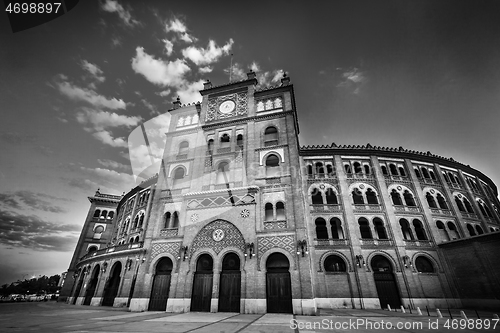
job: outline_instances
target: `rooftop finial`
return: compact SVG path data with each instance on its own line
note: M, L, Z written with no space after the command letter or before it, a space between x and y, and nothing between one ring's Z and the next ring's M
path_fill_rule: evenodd
M285 71L283 71L283 78L281 79L282 85L283 86L285 86L289 84L290 83L290 79L287 75Z

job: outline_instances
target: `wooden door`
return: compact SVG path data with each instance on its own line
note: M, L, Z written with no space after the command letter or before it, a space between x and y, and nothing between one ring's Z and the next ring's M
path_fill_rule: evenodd
M219 305L218 312L240 312L241 286L241 275L240 271L222 271L220 278L219 299Z
M267 299L267 313L292 313L292 305L291 282L290 275L289 271L283 272L270 271L266 273L267 287L266 293Z
M195 275L193 285L193 289L191 301L191 311L195 311L210 312L211 299L212 293L213 277L213 273L202 273L196 272Z
M150 300L149 307L149 311L166 311L166 307L169 294L169 290L171 278L171 274L157 274L154 278Z
M397 286L393 272L374 272L374 278L376 285L376 287L381 306L383 309L387 308L387 305L390 305L393 309L401 307L401 302Z
M82 276L81 276L77 285L77 287L75 291L74 297L72 301L72 304L75 305L77 301L77 297L78 298L81 291L82 285L83 285L83 281L84 277Z
M119 287L120 282L121 264L119 263L114 266L112 270L112 274L108 281L107 285L105 289L102 304L102 306L113 306L115 298L117 295Z
M100 268L98 264L94 269L91 281L90 280L89 286L86 291L85 298L84 300L83 305L90 305L95 292L98 281L99 274Z

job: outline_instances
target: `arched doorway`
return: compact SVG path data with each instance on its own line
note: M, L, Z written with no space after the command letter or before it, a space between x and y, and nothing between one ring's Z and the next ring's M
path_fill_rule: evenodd
M223 258L222 271L220 277L219 300L218 312L240 312L241 287L241 283L240 260L237 254L233 253L229 253Z
M155 276L154 276L149 305L149 311L166 311L166 307L169 294L169 290L171 278L171 272L173 268L173 264L170 258L166 257L160 259L156 266Z
M194 277L192 294L191 303L191 311L197 311L210 312L211 298L212 294L213 276L213 260L211 256L207 254L202 254L199 258L197 262L195 275Z
M93 271L89 286L86 291L85 298L83 304L84 305L90 305L95 292L98 281L100 266L96 265Z
M375 255L371 261L371 266L374 273L374 278L379 299L382 308L387 308L387 305L389 305L393 308L399 308L401 305L401 300L399 294L398 288L391 263L386 257L379 255Z
M77 285L72 302L73 305L77 304L76 303L82 288L85 275L85 268L81 273L79 277L78 276L78 281Z
M286 256L280 253L273 253L268 258L266 262L266 288L267 310L268 313L292 313L291 279L289 269L289 262Z
M113 306L115 298L117 294L121 278L121 272L122 266L120 262L114 264L111 270L111 275L109 278L105 288L103 297L102 306Z

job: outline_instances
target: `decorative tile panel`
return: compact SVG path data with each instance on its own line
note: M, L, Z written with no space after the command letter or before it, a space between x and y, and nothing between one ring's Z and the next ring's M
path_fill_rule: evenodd
M207 122L224 119L236 116L243 115L247 114L247 92L240 92L228 95L209 98L208 103L208 107L206 117ZM221 103L227 100L231 100L234 101L236 105L235 109L231 112L227 114L220 113L218 109Z
M245 252L245 242L243 236L237 227L231 223L221 220L217 220L210 223L200 230L193 241L190 251L190 257L198 250L204 248L209 248L218 254L224 249L228 247L234 247L238 248L243 252ZM215 230L222 230L224 235L223 239L216 241L214 240L213 235Z
M177 257L179 253L181 243L179 242L171 242L167 243L153 243L151 249L151 258L155 258L158 255L163 253L167 253L171 254L175 257Z
M160 236L161 238L165 238L174 237L178 235L178 228L174 228L176 229L161 229L160 232Z
M283 249L291 254L294 260L296 268L295 242L295 238L291 235L287 235L285 236L278 236L258 237L257 242L258 240L258 262L257 267L261 268L260 267L260 261L263 254L270 249L275 248L279 248Z

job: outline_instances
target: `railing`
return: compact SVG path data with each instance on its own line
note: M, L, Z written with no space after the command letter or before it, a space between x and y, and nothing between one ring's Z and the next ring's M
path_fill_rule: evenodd
M382 209L380 204L355 204L354 207L355 210L380 210Z
M432 208L430 209L432 214L441 215L452 215L452 214L451 210L446 209Z
M336 174L334 173L321 173L317 174L309 174L307 175L308 179L323 179L336 178Z
M422 182L422 183L436 185L440 185L440 182L438 180L434 180L431 178L426 178L422 177L418 179Z
M420 212L421 210L419 207L415 206L411 206L397 205L392 206L394 207L395 211L400 212Z
M80 260L80 261L93 257L109 253L113 253L122 251L127 250L141 248L143 247L143 242L139 242L135 243L128 243L105 248L92 253L89 253L83 256Z
M433 243L431 241L427 240L409 240L405 239L404 241L407 247L433 247Z
M384 175L384 178L386 182L395 181L399 181L408 182L410 181L409 177L405 176L391 175Z
M389 239L378 239L362 238L361 240L360 238L361 244L361 245L365 245L382 246L393 246L393 241Z
M448 186L452 188L459 189L463 189L464 187L460 184L451 182L447 182Z
M460 212L462 216L467 218L478 219L478 217L475 213L471 213L460 211L462 212Z
M367 174L357 173L348 173L347 176L348 179L374 179L373 175L371 174L365 175Z
M329 239L313 239L315 240L315 244L317 247L326 246L345 246L349 245L349 240L347 239L343 239L331 238Z
M281 177L275 177L271 178L266 178L266 184L280 184L281 182Z
M311 212L327 212L340 211L342 210L342 206L337 204L311 204L310 207Z

